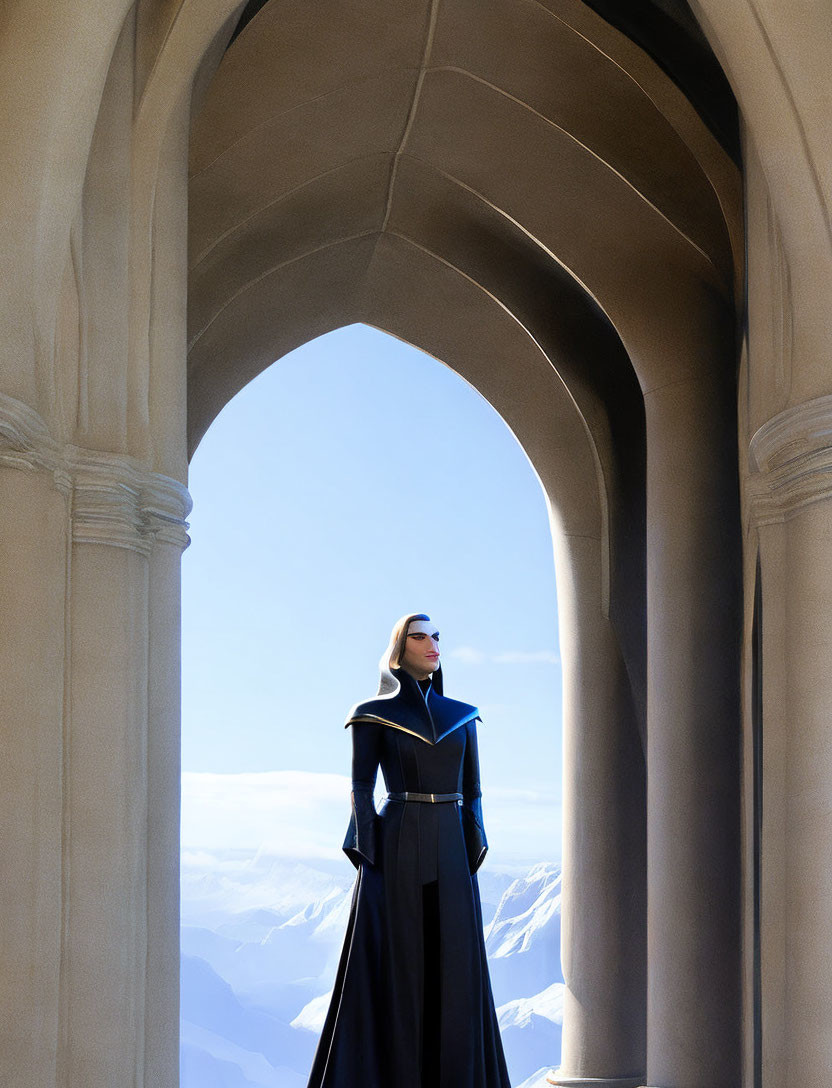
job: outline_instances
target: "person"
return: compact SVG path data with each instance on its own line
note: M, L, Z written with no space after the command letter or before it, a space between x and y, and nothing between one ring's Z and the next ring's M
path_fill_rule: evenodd
M343 849L358 870L333 991L307 1088L510 1088L487 966L477 873L488 848L482 817L476 722L481 720L477 707L444 696L438 629L425 613L404 615L395 625L381 662L377 697L354 705L345 722L352 731L352 812ZM373 799L379 765L389 794L377 814Z

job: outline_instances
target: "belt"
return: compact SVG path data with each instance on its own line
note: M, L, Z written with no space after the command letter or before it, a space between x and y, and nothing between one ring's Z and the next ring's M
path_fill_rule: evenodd
M405 792L391 792L387 795L389 800L400 801L410 801L434 803L445 802L458 802L462 800L462 794L458 793L423 793L407 791Z

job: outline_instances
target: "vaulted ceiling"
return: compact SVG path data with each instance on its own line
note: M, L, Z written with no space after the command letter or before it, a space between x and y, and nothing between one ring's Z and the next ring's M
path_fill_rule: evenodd
M580 0L385 0L273 0L248 4L193 115L189 183L189 406L192 449L226 401L256 374L293 347L343 324L362 320L408 340L449 364L491 401L520 440L543 482L563 532L609 542L607 581L616 607L633 617L643 606L643 576L632 573L643 551L645 431L643 393L696 367L695 353L678 354L672 341L696 323L729 323L741 270L740 178L730 147L730 101L705 120L671 75L672 48L661 62ZM679 0L665 0L659 15L691 37Z
M296 0L249 4L193 121L190 172L190 356L196 440L218 406L201 402L199 374L233 357L247 357L237 375L245 380L296 340L330 326L342 309L355 319L370 305L390 252L448 263L510 309L539 341L564 342L563 316L588 309L599 328L611 322L625 343L636 340L646 295L661 299L671 265L730 298L735 274L732 247L738 238L736 168L674 83L643 51L579 0L334 0L313 7ZM267 304L268 333L253 311L305 273L312 282L289 289L297 313L307 300L313 315L296 322Z

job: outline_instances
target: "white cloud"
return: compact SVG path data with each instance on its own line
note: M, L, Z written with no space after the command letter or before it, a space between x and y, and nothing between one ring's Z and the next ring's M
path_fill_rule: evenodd
M559 807L560 803L559 791L552 787L525 788L505 787L497 787L489 788L489 796L494 799L507 804L534 804L549 805Z
M182 814L181 837L184 864L200 868L217 851L240 850L256 851L301 860L346 861L341 849L350 814L350 779L344 775L296 771L230 774L185 772L182 777ZM561 813L558 792L554 787L492 788L484 781L484 814L489 840L502 859L559 856ZM383 779L379 773L377 800L384 795Z
M231 774L200 772L184 772L182 776L183 794L194 800L222 804L231 798L236 806L244 796L247 806L270 810L342 800L349 795L349 777L339 774L288 770L282 771L248 772Z
M184 772L182 778L182 819L181 840L184 848L256 849L268 846L283 855L304 858L337 858L350 815L350 779L344 775L294 771L271 771L230 774Z
M536 664L541 663L555 665L560 663L559 655L555 652L550 650L530 651L504 651L488 654L473 647L463 645L453 649L446 655L467 664L478 665L486 662L496 664Z
M561 802L555 789L522 789L491 787L483 783L483 816L493 859L511 861L518 859L548 858L559 859L561 854L562 818Z
M458 646L445 655L469 664L482 664L486 659L486 655L480 651L468 646Z
M559 656L556 652L543 650L530 652L518 651L508 651L492 655L492 661L497 664L522 664L543 663L555 665L559 663Z

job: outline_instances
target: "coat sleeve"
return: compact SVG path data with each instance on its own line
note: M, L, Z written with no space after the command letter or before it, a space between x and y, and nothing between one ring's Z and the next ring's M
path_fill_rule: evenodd
M476 720L466 724L466 743L463 764L463 777L462 790L463 794L462 811L463 831L470 872L474 874L480 866L485 857L488 847L482 815L480 776L478 753Z
M357 869L363 861L373 865L377 864L376 851L376 829L377 815L374 805L373 796L380 758L382 725L370 722L358 722L351 725L353 750L352 765L351 818L342 848Z

